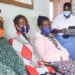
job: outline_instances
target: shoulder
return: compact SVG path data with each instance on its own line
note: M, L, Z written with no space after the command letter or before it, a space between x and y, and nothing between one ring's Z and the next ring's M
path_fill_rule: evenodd
M63 20L64 20L64 18L63 14L58 14L60 15L57 15L54 19L52 23L52 29L58 28Z
M0 45L9 45L8 39L7 41L3 36L0 40Z
M58 25L61 21L61 19L62 21L64 17L63 14L58 14L60 15L57 15L54 19L52 23L52 27L54 25Z
M40 32L36 32L36 34L34 36L33 42L41 42L39 43L44 42L45 39L45 35L44 37Z
M57 15L54 19L54 20L59 19L63 17L63 14L61 14Z
M42 33L39 31L37 33L36 31L33 38L36 39L44 36L40 34Z

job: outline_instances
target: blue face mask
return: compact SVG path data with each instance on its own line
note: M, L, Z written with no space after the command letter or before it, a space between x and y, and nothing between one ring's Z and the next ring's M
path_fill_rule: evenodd
M46 36L48 36L50 34L51 30L51 28L49 28L43 27L45 28L41 28L41 33Z
M65 17L69 17L71 13L71 11L64 11L64 15Z
M28 32L30 28L29 25L25 25L27 26L21 27L21 32L25 33L29 33Z

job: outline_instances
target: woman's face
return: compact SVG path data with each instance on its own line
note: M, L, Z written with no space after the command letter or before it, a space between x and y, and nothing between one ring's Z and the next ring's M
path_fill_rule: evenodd
M17 23L18 27L24 27L24 25L27 25L27 21L25 19L21 18L22 19L19 19Z
M51 27L50 22L49 20L44 20L42 23L41 30L41 34L46 35L44 36L48 36L49 35L51 31Z
M42 27L47 27L45 28L51 27L50 22L47 20L46 20L42 22Z

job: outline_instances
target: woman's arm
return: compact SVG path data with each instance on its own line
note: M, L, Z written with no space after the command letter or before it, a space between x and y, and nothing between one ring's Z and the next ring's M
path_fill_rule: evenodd
M66 31L65 27L64 29L54 29L50 32L55 34L60 33L65 33Z
M45 46L43 38L39 38L34 41L34 45L38 53L42 59L45 59L45 54L46 56L45 52L46 54L45 50Z

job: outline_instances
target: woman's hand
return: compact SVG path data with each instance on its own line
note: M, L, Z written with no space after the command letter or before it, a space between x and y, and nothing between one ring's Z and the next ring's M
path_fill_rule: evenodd
M51 63L43 61L38 61L38 65L41 66L45 65L46 66L47 66Z
M38 63L38 64L40 67L44 65L43 61L39 60Z
M66 32L66 28L60 30L61 33L65 33Z
M53 65L49 62L42 61L45 66L51 66Z

